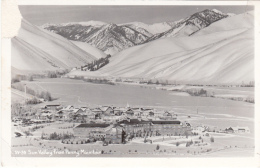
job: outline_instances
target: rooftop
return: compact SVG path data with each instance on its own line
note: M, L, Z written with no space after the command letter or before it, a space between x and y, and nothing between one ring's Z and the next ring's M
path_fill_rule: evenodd
M154 124L181 124L181 122L177 120L170 120L172 121L166 120L152 120L154 121L150 121Z
M148 121L136 119L132 119L126 120L127 119L120 121L117 123L130 125L139 124L147 124L151 122Z
M75 127L76 128L91 128L95 127L104 128L109 126L111 124L99 123L83 123L85 124L81 124Z

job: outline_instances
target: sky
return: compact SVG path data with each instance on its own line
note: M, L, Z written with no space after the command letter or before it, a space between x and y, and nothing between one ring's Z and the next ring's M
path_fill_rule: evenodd
M185 18L197 12L207 9L216 9L221 11L224 13L231 13L238 14L246 12L254 9L253 6L57 6L53 5L51 6L35 5L33 6L19 6L22 17L33 24L38 25L42 25L46 23L58 23L77 22L88 21L92 20L118 24L121 23L136 22L134 21L143 22L149 24L162 22L169 21L176 21L180 19Z

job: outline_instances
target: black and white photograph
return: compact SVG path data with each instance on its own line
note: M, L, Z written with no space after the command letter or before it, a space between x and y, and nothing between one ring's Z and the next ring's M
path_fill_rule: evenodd
M230 158L238 157L252 158L256 155L255 97L255 5L213 5L209 3L205 5L59 5L18 5L21 16L21 23L17 34L11 38L11 78L10 85L11 97L10 120L11 141L10 148L12 157L18 158L22 157L29 158L46 157L116 158L120 157L133 158Z

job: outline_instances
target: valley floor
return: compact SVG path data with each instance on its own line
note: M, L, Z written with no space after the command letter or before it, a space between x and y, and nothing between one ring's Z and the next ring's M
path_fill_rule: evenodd
M206 125L220 130L232 126L248 127L251 133L247 134L216 134L212 133L215 139L215 143L210 143L208 137L203 137L210 145L199 147L193 147L177 146L170 143L175 140L171 139L167 142L160 142L160 150L156 150L157 143L149 144L143 142L143 139L135 139L124 145L115 145L103 146L98 142L90 144L80 144L76 145L70 144L63 144L59 141L38 140L42 132L67 131L72 130L66 130L58 129L59 125L58 123L45 127L41 130L37 130L32 137L22 138L12 137L12 154L15 156L28 156L28 150L37 152L46 150L49 151L57 150L64 151L70 150L79 152L80 150L91 151L95 150L100 152L102 150L106 153L100 157L121 156L131 157L166 156L178 157L203 156L215 157L254 156L254 104L250 103L207 97L198 97L175 94L171 94L175 92L164 90L159 90L152 87L145 87L141 86L119 84L115 85L95 84L82 81L63 78L55 79L36 79L30 82L26 81L21 82L26 83L29 88L40 91L48 91L57 99L51 102L45 102L32 107L37 108L47 104L55 104L81 106L85 106L112 105L124 107L127 103L131 106L136 107L152 107L159 111L168 110L173 110L178 116L178 120L190 122L192 126L201 125ZM222 93L231 92L233 88L218 88ZM58 153L53 156L75 156L78 154L60 154ZM82 153L80 156L96 156L95 154L91 155ZM248 92L253 93L253 91L241 90L246 88L241 88L240 92ZM26 151L26 154L17 153L17 151ZM12 96L12 101L18 97ZM204 153L208 148L210 151ZM32 156L43 156L41 154Z

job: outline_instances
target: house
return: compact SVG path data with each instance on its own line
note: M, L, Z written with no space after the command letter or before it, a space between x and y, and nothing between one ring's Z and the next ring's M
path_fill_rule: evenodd
M59 120L63 120L65 117L64 116L64 112L62 111L58 111L55 115L55 119Z
M45 111L43 112L39 115L39 119L44 120L49 120L53 119L53 114L49 111Z
M139 117L143 115L143 112L142 111L138 109L139 110L134 110L132 109L134 113L134 115L132 116Z
M75 114L85 114L85 112L81 109L83 108L76 108L71 111Z
M163 115L159 117L162 119L167 120L174 120L178 118L173 114L167 111L166 111L162 114Z
M63 109L61 110L65 110L69 111L74 109L74 106L70 105L67 106Z
M225 129L226 133L234 133L234 131L232 127L227 128Z
M134 116L134 111L133 110L129 108L130 109L128 109L124 112L126 115L127 116L131 116L129 117Z
M99 109L101 109L104 115L114 115L114 109L112 107L108 106L103 106Z
M198 126L194 127L192 132L201 133L205 131L206 131L206 130L205 126Z
M126 109L122 108L124 109L120 108L116 108L118 107L114 108L113 107L114 115L119 116L121 116Z
M61 106L57 104L53 104L49 105L45 105L44 108L49 110L56 111L57 111L57 109L61 108Z
M226 128L225 131L227 131L229 133L250 133L250 129L247 127L242 127L236 126L238 127L234 127Z
M89 109L85 111L86 115L88 119L95 119L96 118L96 114Z
M100 108L95 108L90 110L96 114L99 114L100 118L102 116L103 112Z
M90 108L86 107L81 107L80 109L85 112L85 111Z

